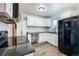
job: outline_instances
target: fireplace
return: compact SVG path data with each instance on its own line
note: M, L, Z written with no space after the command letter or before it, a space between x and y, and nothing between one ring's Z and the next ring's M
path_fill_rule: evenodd
M8 32L6 31L0 31L0 48L7 47L8 45Z

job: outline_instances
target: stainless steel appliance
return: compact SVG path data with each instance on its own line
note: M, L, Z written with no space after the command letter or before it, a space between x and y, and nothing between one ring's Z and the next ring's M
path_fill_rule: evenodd
M7 47L8 45L8 32L6 31L0 31L0 48Z

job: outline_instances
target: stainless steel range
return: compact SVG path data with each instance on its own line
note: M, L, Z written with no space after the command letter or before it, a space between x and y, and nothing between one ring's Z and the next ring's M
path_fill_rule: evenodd
M0 31L0 48L7 47L8 45L8 31Z

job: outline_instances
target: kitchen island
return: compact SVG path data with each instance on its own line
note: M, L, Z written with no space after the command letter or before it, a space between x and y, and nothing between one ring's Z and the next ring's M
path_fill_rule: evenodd
M4 48L0 48L0 56L23 56L34 52L35 51L29 42L19 45L10 47Z

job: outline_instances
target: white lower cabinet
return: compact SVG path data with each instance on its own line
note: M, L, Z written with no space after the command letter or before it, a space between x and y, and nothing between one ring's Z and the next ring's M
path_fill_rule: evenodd
M47 41L48 35L47 37L47 33L40 33L39 36L39 43L41 43L45 41Z
M52 44L57 47L58 47L58 35L57 34L49 33L39 33L39 36L38 43L41 43L46 41ZM29 34L28 36L28 40L30 41L31 44L31 34Z
M32 34L28 34L28 39L31 45L31 39L32 41L31 35Z
M46 41L56 46L57 48L58 46L58 35L57 34L47 33L40 33L39 36L39 43L41 43L45 41Z

